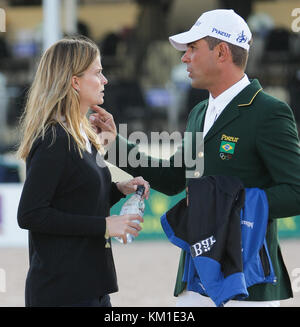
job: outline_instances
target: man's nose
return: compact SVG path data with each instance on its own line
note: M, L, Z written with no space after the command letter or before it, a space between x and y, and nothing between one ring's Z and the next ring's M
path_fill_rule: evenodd
M104 85L108 84L108 80L102 73L102 81L103 85Z
M187 50L186 51L182 57L181 60L183 63L187 63L189 60L189 49Z

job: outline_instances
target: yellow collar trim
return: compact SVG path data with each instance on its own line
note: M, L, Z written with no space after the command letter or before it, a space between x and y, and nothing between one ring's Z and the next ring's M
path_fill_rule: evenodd
M240 104L237 106L246 106L251 105L254 99L259 92L263 90L262 89L261 87L253 96L249 103L244 104Z

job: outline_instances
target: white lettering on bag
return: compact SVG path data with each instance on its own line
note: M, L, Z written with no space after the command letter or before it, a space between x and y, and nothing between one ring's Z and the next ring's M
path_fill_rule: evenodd
M190 247L192 257L194 257L202 255L202 254L210 251L212 247L216 242L216 240L214 236L213 235L209 237L196 243Z

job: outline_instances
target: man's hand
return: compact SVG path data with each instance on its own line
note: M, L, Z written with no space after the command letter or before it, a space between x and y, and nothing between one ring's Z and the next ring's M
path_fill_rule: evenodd
M92 126L98 135L101 143L102 145L106 146L110 144L115 140L117 133L117 131L113 116L104 109L96 105L94 105L90 107L96 113L91 114L89 118L89 120Z

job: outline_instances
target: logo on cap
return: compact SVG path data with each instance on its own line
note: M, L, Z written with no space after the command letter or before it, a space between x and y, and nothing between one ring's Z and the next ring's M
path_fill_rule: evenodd
M237 42L241 43L245 43L247 41L247 37L245 35L243 30L238 36L236 40Z
M231 34L224 31L222 31L214 27L212 29L212 33L215 33L219 35L223 36L227 38L230 38Z

